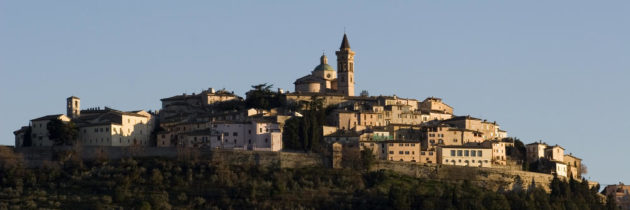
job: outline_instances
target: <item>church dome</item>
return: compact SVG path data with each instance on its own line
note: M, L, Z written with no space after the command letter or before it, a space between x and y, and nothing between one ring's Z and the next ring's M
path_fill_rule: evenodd
M319 65L315 67L314 71L334 71L333 67L327 64L327 57L324 55L323 54L320 58L320 63Z

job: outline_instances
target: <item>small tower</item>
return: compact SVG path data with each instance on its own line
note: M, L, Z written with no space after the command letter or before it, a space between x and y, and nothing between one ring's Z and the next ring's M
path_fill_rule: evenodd
M354 57L355 53L351 49L345 32L343 38L339 51L336 51L337 59L338 82L337 83L338 91L336 92L349 96L354 96L354 83L355 85L354 76Z
M72 119L74 119L80 116L80 100L79 98L75 96L72 96L67 98L67 116Z

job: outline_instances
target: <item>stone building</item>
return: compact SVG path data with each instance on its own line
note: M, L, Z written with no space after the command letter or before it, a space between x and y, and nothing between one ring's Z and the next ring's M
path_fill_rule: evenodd
M22 126L20 129L13 132L15 136L15 148L23 147L26 140L28 137L30 140L30 136L27 136L31 128L28 126Z
M566 154L568 155L564 155L564 162L567 166L567 176L572 178L576 180L581 180L582 176L581 175L582 172L581 159L572 155L573 154Z
M438 162L444 165L469 166L470 167L492 167L492 148L485 147L479 146L441 146L437 150L438 152L437 156Z
M399 141L394 140L385 142L386 148L386 156L387 154L386 160L395 161L416 162L420 162L420 141Z
M625 184L620 182L619 184L615 185L608 185L604 188L603 193L607 196L611 196L615 199L617 206L620 210L630 210L630 185L623 185Z
M534 162L540 159L545 157L545 149L547 146L547 144L540 142L535 142L526 145L526 158L527 162Z
M552 161L564 162L564 148L560 147L562 146L555 145L553 146L549 146L544 149L545 158L546 158Z
M153 114L142 110L126 112L120 111L105 107L105 109L82 110L80 116L75 119L78 129L78 137L80 145L89 146L131 146L135 145L142 146L153 146L151 139L151 135L155 127L155 118Z
M313 69L312 73L298 79L294 82L296 94L309 93L332 94L338 94L342 96L354 96L354 57L355 53L351 49L346 35L345 33L339 50L336 51L337 61L337 70L336 73L332 66L329 65L327 57L323 54L320 58L320 64Z

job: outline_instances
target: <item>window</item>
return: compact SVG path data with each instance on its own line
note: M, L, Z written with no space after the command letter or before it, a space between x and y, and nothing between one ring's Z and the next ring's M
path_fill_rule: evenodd
M433 155L433 152L429 152L429 155Z
M412 147L416 145L412 143L411 145Z
M408 155L409 153L409 151L405 151L405 154Z
M456 156L456 151L455 150L451 150L451 156Z
M401 143L400 142L399 146L403 146L405 144Z
M421 155L425 155L425 152L421 152Z
M259 130L260 130L260 133L264 132L263 131L261 127Z
M464 150L464 156L469 156L469 150Z
M403 151L399 151L399 154L402 155L403 153Z
M394 152L393 151L389 151L389 154L394 154Z
M225 136L229 136L229 132L225 132L224 135Z
M237 132L233 132L233 136L238 136L238 133Z
M476 151L474 150L471 151L471 156L475 157L476 155Z
M480 158L482 155L482 150L478 150L477 153Z
M269 142L268 141L267 137L266 139L265 137L265 143Z
M457 156L462 156L462 150L457 150Z

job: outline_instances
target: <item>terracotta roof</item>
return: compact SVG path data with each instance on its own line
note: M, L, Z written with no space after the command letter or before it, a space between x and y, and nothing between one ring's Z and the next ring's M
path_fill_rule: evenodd
M307 75L305 76L300 78L295 81L294 84L299 84L316 83L320 83L325 81L324 79L311 75Z

